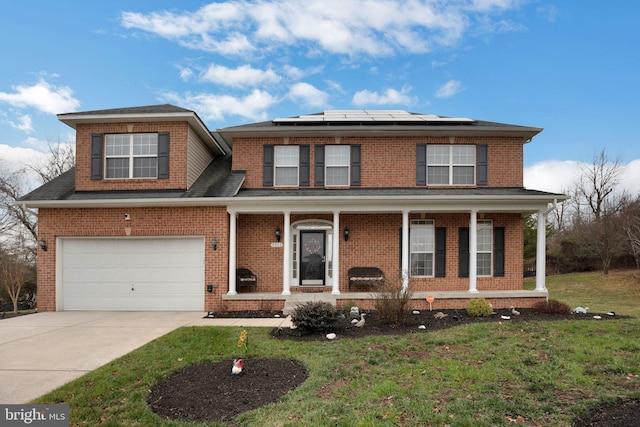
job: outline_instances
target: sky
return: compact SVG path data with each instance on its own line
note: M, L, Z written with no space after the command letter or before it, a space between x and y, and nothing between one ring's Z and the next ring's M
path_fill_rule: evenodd
M611 160L619 158L623 167L622 185L640 195L640 30L636 29L640 3L632 0L603 1L491 0L246 0L216 1L114 0L95 2L64 0L52 7L49 0L2 1L0 18L0 168L9 168L39 158L52 143L74 143L74 130L59 122L55 114L168 103L196 111L211 131L219 128L334 109L393 109L545 128L524 148L525 187L559 193L570 188L582 167L604 149Z

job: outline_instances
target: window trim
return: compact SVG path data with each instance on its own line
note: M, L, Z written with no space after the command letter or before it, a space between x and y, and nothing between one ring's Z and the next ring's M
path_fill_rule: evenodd
M146 132L142 133L120 133L104 134L104 180L151 179L158 179L159 175L159 141L160 137L158 132ZM135 136L139 136L142 135L155 135L155 154L135 154L134 146ZM114 136L129 136L129 152L125 155L109 155L108 150L109 137L113 137ZM135 170L135 159L150 158L156 159L155 176L134 176ZM108 161L113 159L128 159L128 177L109 177Z
M411 277L434 278L436 271L436 233L435 220L419 219L421 220L411 220L409 230L409 271ZM418 229L426 229L431 231L433 244L431 251L412 251L412 236L411 232ZM414 252L416 254L431 254L431 274L426 275L418 274L413 274L412 261Z
M477 277L493 277L494 271L494 251L493 220L489 219L477 219L477 225L476 252L476 273ZM481 254L489 254L489 262L490 274L480 274L479 269L480 269L480 265L478 257ZM481 230L488 230L487 236L489 237L490 250L480 250L480 234Z
M477 164L478 156L478 149L476 144L426 144L425 153L425 179L426 185L439 186L473 186L477 185L477 176L478 168ZM454 148L459 148L461 147L469 147L473 148L473 163L454 163ZM431 183L429 180L429 169L432 167L446 167L448 170L448 183ZM447 163L429 163L429 150L437 147L448 147L448 159ZM454 171L456 167L472 168L473 170L471 175L474 181L470 183L454 183Z
M325 145L324 152L324 187L347 187L351 186L351 145ZM346 182L343 184L327 184L327 180L329 175L328 172L329 169L342 169L346 167L347 173ZM345 150L347 155L347 159L346 164L329 164L329 151L337 147L341 147Z
M274 145L273 164L273 187L298 187L300 184L300 145ZM278 165L278 151L284 148L288 148L290 149L295 148L297 160L295 165ZM277 174L278 168L295 168L295 184L278 184L277 178Z

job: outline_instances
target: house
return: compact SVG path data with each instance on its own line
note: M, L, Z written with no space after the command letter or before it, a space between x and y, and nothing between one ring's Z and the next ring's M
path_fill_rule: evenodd
M293 298L322 296L336 301L338 305L355 302L370 309L379 280L395 281L412 290L416 308L425 307L427 295L434 297L433 308L463 308L469 298L485 297L497 307L526 307L549 296L545 287L545 215L563 195L523 188L523 147L542 129L461 118L454 118L392 110L333 110L210 131L194 111L170 105L152 106L59 114L59 120L76 130L76 167L23 197L19 203L39 210L38 310L189 310L208 311L282 308ZM523 290L523 218L538 213L538 260L535 290ZM251 277L236 274L241 269L249 270Z

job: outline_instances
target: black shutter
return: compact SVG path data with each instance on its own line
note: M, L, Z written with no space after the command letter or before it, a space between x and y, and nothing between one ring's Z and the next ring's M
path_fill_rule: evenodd
M469 263L470 259L469 244L469 227L460 227L459 230L458 255L459 269L458 277L469 277Z
M169 178L169 133L158 133L158 179L165 179Z
M310 145L299 145L299 186L310 186Z
M435 256L435 277L446 277L446 227L436 227L435 232L435 243L436 247Z
M351 163L351 186L361 186L361 145L357 144L358 145L351 145L350 149Z
M272 187L274 183L273 184L274 166L274 146L269 144L263 146L263 186L268 187Z
M416 144L416 185L427 185L427 175L426 152L426 144Z
M324 145L318 144L320 145L315 145L314 162L314 185L320 187L324 186L324 164L325 152Z
M103 160L102 156L103 144L103 134L92 134L91 139L91 180L99 180L103 178L102 173Z
M494 227L493 231L494 245L494 277L504 277L505 273L504 267L505 267L505 227Z
M488 144L480 144L476 146L477 164L477 185L488 185Z

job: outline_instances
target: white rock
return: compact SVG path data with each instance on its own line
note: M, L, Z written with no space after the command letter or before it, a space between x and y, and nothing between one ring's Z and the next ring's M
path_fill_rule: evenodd
M509 316L503 315L502 314L501 319L506 320L510 320L511 317Z
M273 317L278 318L280 318L280 316L281 315L277 314Z
M326 338L330 340L334 340L335 339L337 335L334 333L330 333L326 335Z
M414 310L413 309L412 314L416 315L420 314L420 311L416 310Z
M426 326L424 325L420 325L419 324L418 329L425 330L426 328Z
M297 329L297 326L296 325L292 325L291 324L290 329Z
M598 320L602 318L602 317L598 315L594 315L593 318Z

